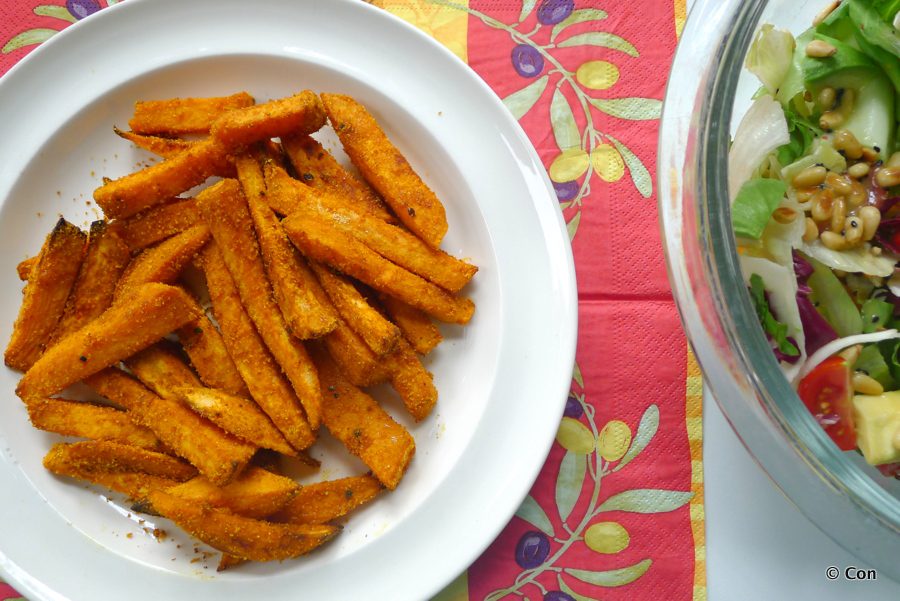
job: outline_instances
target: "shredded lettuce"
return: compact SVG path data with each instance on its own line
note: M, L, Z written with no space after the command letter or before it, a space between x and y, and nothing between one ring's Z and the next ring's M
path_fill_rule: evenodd
M733 228L738 236L755 239L760 238L772 214L782 201L787 190L787 185L781 181L770 179L750 179L742 185L731 207Z
M756 100L745 115L738 128L728 157L728 180L730 197L733 203L741 187L769 154L790 141L790 137L784 111L779 103L769 95L764 95Z
M823 138L816 138L812 143L810 153L785 166L781 171L781 177L783 181L792 182L795 176L807 168L815 165L820 164L833 171L842 172L846 171L847 166L846 158L835 149L829 139Z
M818 239L810 243L803 243L799 249L806 255L820 262L830 268L850 273L861 273L878 277L888 277L893 274L896 260L885 254L876 256L863 247L839 251L828 249Z
M772 24L765 24L759 31L748 53L745 63L746 68L758 77L770 94L774 95L778 93L780 86L790 69L795 47L795 41L793 36L789 31L777 29Z
M808 154L813 143L822 133L821 129L799 113L794 107L787 107L785 112L790 138L790 142L778 148L777 153L778 162L783 166L788 165Z
M788 356L793 357L800 355L799 349L788 339L787 333L788 329L787 325L778 321L771 312L767 298L763 279L755 273L750 276L750 290L756 312L762 326L769 337L781 352Z
M882 384L885 390L893 390L896 386L896 382L891 370L880 348L881 345L885 345L896 366L899 376L900 374L900 365L896 361L896 349L900 341L896 340L892 340L878 345L868 345L863 348L854 366L855 370L862 371Z

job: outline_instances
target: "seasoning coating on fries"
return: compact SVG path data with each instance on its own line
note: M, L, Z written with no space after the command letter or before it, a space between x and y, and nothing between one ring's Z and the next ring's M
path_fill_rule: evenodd
M155 247L145 250L131 262L117 285L115 294L117 299L129 295L136 287L150 282L171 283L177 279L185 267L210 239L210 231L205 224L200 223L181 233L166 240Z
M224 97L196 98L177 98L164 100L136 102L133 118L128 122L132 130L140 134L158 134L172 136L189 133L207 133L214 121L223 114L229 111L254 105L254 98L244 91L236 94Z
M444 207L429 187L424 183L405 158L390 141L369 111L349 96L334 94L321 94L322 101L329 119L349 157L366 179L392 209L403 224L433 248L438 248L448 228Z
M377 356L353 330L341 319L337 328L323 339L323 343L331 356L338 365L341 371L354 386L366 387L385 381L389 378L389 374Z
M364 475L317 483L301 487L292 499L273 517L276 521L300 524L318 524L330 522L347 514L351 511L375 498L385 488L378 480L370 475Z
M125 363L129 370L148 388L161 397L174 400L181 400L180 390L185 387L201 387L201 381L176 353L175 349L162 342L145 349L128 358Z
M225 486L216 486L203 477L197 477L167 490L167 493L180 498L228 510L243 517L262 519L279 511L299 492L300 486L291 479L254 466L249 466L240 476Z
M421 421L430 413L437 401L438 393L433 383L433 375L425 369L420 360L408 342L404 338L398 345L398 349L384 359L391 374L390 379L392 385L403 401L406 408L416 421Z
M5 354L5 361L8 366L21 371L28 370L45 351L45 347L64 312L68 296L80 269L85 238L84 232L61 218L45 241L25 287L24 296Z
M16 393L26 401L34 398L50 396L154 343L173 330L197 317L192 301L183 290L162 284L146 284L136 289L129 302L113 306L87 325L68 336L52 347L28 370L17 386Z
M391 318L401 331L404 337L412 346L417 353L425 355L431 352L443 339L439 329L425 313L390 296L381 294L378 299Z
M223 338L229 353L254 399L294 448L299 450L307 448L314 442L314 436L291 387L282 374L241 303L239 293L215 242L213 241L204 253L202 262L216 318L221 327Z
M159 205L117 222L119 234L132 251L136 251L152 245L185 230L199 222L200 218L196 205L196 200L192 198L183 199L177 198L172 201Z
M27 407L32 425L39 429L67 436L72 436L96 440L108 440L151 450L162 451L164 446L150 429L135 424L126 412L109 407L83 402L58 399L42 399L29 403Z
M203 310L198 305L197 310L202 314L198 320L187 324L177 330L178 339L202 382L208 386L241 396L249 394L245 384L226 347L221 334Z
M31 271L37 262L38 256L34 256L21 261L17 266L17 274L20 280L27 281L30 277Z
M54 445L46 457L52 457L54 462L79 467L87 471L124 472L139 472L180 481L185 481L197 475L197 470L189 464L165 454L111 441L86 441L74 443L62 443Z
M224 180L200 194L198 199L201 215L211 231L246 310L268 348L288 378L303 407L310 426L315 430L319 426L322 400L315 369L302 343L291 336L283 317L273 297L256 238L248 206L236 180Z
M191 148L197 142L185 140L178 138L168 138L150 135L139 134L133 131L124 131L114 126L114 133L120 137L131 142L136 146L164 158L170 158Z
M208 505L200 505L160 491L149 494L149 499L155 509L162 515L170 519L192 535L214 548L239 558L257 561L283 560L306 554L336 536L340 532L340 527L325 525L276 524L239 516L223 509L216 509Z
M325 124L325 116L320 98L310 91L304 91L296 95L229 112L221 116L213 123L210 132L214 140L228 148L244 146L269 138L277 137L291 133L308 134L320 129Z
M234 438L177 400L165 399L152 392L130 376L117 369L107 369L88 378L86 384L103 396L125 407L136 422L151 429L168 448L191 463L209 480L219 485L227 484L244 468L256 450L255 446Z

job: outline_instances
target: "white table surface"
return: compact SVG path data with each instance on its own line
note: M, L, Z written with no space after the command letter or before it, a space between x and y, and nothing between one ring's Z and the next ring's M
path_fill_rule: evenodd
M831 582L824 573L833 565L842 571L851 566L868 569L865 565L839 546L807 520L791 502L786 499L752 458L731 429L716 403L707 394L704 404L704 465L706 517L708 597L710 601L759 601L766 600L865 601L900 600L900 584L881 574L873 581L848 581L842 576Z

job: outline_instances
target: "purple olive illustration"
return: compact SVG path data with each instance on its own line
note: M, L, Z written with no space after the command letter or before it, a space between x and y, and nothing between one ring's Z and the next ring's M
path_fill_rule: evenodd
M555 25L570 16L573 11L574 5L574 0L544 0L538 9L537 14L538 21L542 24L547 25Z
M566 402L564 413L565 417L578 418L583 414L583 408L581 404L575 396L569 396Z
M543 601L576 601L571 595L561 591L549 591L543 596Z
M550 544L546 535L537 531L530 531L523 534L518 543L515 550L515 559L518 565L525 569L531 569L539 566L545 561L550 552Z
M537 77L542 71L544 67L544 60L539 51L531 46L524 44L520 44L513 48L511 56L512 63L516 71L520 76L528 78Z
M82 19L100 10L102 5L96 0L67 0L66 7L69 13L77 19Z
M554 182L553 186L556 193L557 197L560 202L571 200L576 196L579 190L579 185L577 181L569 181L560 183Z

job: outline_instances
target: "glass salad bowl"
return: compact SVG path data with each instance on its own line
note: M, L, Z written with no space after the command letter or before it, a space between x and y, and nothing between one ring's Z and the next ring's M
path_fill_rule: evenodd
M732 225L729 198L728 152L732 137L761 82L743 68L746 54L761 24L769 23L798 35L808 28L829 0L696 0L684 29L671 74L664 109L659 149L660 214L670 279L684 325L712 393L742 442L782 491L818 527L881 574L900 580L900 481L882 475L856 452L841 452L803 404L781 370L761 327L741 272Z

